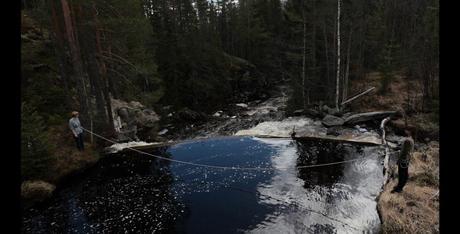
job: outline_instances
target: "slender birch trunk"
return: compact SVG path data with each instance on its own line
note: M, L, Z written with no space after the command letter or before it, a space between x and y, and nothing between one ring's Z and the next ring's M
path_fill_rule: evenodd
M335 98L336 109L339 110L339 92L340 74L340 12L341 2L342 1L338 0L337 9L337 68L336 87L336 100Z
M350 56L351 50L351 46L352 30L352 26L350 29L348 41L347 56L347 62L345 74L343 88L342 98L342 102L346 101L348 93L349 74L350 60L351 54Z
M328 86L332 83L330 80L330 67L329 58L328 47L328 43L326 29L326 23L324 22L323 32L325 51L326 64L326 68L327 82ZM327 100L330 100L331 95L330 94L329 90L327 93Z
M305 16L304 7L302 4L302 10L303 28L303 45L302 64L302 88L303 102L303 106L305 110L306 108L306 86L305 88L306 78L305 64L306 56L306 23Z

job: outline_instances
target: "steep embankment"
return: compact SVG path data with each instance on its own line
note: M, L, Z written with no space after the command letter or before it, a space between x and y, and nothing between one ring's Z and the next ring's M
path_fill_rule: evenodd
M33 178L22 183L21 190L22 203L24 207L28 207L37 202L43 201L50 197L56 187L72 174L78 173L95 164L99 158L97 151L90 143L85 142L85 150L81 152L76 149L75 143L66 125L61 126L53 126L48 129L49 140L53 146L50 151L49 158L47 164L47 169L46 173L41 175L37 178ZM89 139L87 135L85 139Z
M414 81L409 81L402 76L396 76L392 82L387 93L383 95L378 94L368 95L360 100L356 100L352 105L353 110L366 111L371 111L384 109L401 110L405 111L406 117L389 123L389 133L396 133L403 134L405 129L411 130L415 136L416 143L409 168L409 179L402 193L389 193L397 183L397 172L396 165L392 165L395 174L384 188L378 199L378 209L381 217L383 233L406 233L439 232L439 203L438 199L439 191L439 125L437 121L438 112L423 112L421 105L421 84ZM380 88L380 77L378 73L371 73L360 82L356 82L352 89L355 93L370 86ZM406 107L409 101L410 108Z
M95 163L99 157L97 151L88 143L89 137L85 135L85 151L80 152L76 149L74 140L66 122L68 108L63 103L63 86L57 74L54 53L50 48L51 44L49 32L40 26L38 22L22 11L21 38L21 52L22 78L21 83L22 87L21 101L28 107L35 107L29 111L21 113L22 135L22 149L32 149L31 153L21 152L21 176L25 180L21 187L22 206L27 207L38 201L42 201L50 197L58 184L69 175L82 170ZM45 152L36 150L46 148Z

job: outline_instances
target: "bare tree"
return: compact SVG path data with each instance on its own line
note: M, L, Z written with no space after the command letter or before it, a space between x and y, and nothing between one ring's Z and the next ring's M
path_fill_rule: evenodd
M339 90L340 72L340 16L341 2L342 1L338 0L337 9L337 68L336 87L336 98L335 102L336 106L336 109L339 110Z
M306 108L306 85L305 87L306 79L306 67L305 69L306 63L306 28L305 9L304 3L302 0L302 11L303 31L303 44L302 63L302 88L303 102L303 106L305 110Z
M351 52L351 46L352 30L352 26L351 24L350 29L348 41L347 56L346 61L347 59L346 65L346 69L344 79L342 95L342 102L346 101L348 94L348 93L349 73Z

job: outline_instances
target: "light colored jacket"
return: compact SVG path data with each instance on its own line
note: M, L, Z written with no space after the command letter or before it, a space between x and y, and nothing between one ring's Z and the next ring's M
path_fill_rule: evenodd
M69 126L74 135L76 136L81 133L83 132L83 130L80 122L78 118L79 117L74 117L69 120Z

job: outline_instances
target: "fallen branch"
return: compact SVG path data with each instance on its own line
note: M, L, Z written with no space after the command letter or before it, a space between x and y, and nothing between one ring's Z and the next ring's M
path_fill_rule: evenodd
M385 147L385 151L384 166L383 170L384 176L384 181L383 185L387 184L389 177L389 155L390 157L389 147L386 140L385 125L390 119L390 117L386 117L388 118L383 119L381 123L380 128L382 132L382 143Z
M341 106L346 104L366 94L370 92L376 88L374 87L372 87L367 90L361 93L356 95L341 103Z

